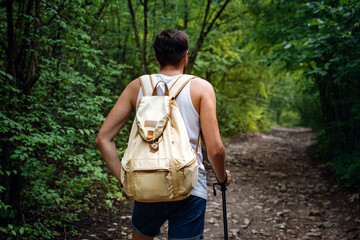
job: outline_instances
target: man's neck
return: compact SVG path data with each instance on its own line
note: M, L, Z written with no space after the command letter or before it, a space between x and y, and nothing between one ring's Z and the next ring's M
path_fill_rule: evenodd
M181 63L179 66L169 65L164 66L160 66L160 72L159 70L158 74L162 74L168 76L174 76L178 75L183 74L184 67Z

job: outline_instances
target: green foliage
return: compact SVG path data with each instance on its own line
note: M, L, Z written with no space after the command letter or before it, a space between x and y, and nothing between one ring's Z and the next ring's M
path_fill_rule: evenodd
M319 140L319 150L323 157L330 160L338 173L340 178L344 180L347 186L358 186L359 179L357 175L359 160L358 156L360 139L360 130L357 123L360 117L358 109L360 105L360 87L358 79L360 66L360 51L357 45L360 39L359 25L360 19L360 1L338 1L309 1L305 3L301 1L273 1L269 3L249 3L249 8L260 16L257 21L256 30L248 39L255 39L260 46L271 46L271 51L266 52L269 62L283 63L286 68L293 71L300 69L304 72L304 80L301 84L302 96L300 111L302 122L318 129L322 134ZM322 113L320 117L320 108Z
M109 192L117 192L105 199L122 198L122 194L117 185L108 179L108 171L94 142L97 130L116 99L120 90L115 89L118 78L126 65L118 64L104 56L104 52L97 48L90 31L95 20L94 13L99 10L96 4L89 5L84 11L75 4L85 4L85 0L68 5L49 1L44 7L42 35L40 40L43 44L39 50L41 73L32 89L25 93L17 87L20 80L7 73L5 63L1 63L1 111L0 116L1 156L9 159L0 166L1 189L0 210L0 238L23 239L51 239L58 235L57 230L66 228L68 233L76 234L72 222L76 221L79 210L85 211L99 207L93 203L92 198L105 195ZM20 188L21 200L19 206L8 200L5 193ZM124 149L126 138L116 140L119 148ZM105 202L100 207L107 207ZM14 3L15 8L20 7Z
M338 174L340 178L344 183L346 187L353 187L360 188L360 179L359 175L360 169L360 160L359 151L356 152L351 154L345 154L341 153L338 155L333 157L332 164L332 166L336 169Z
M97 131L121 92L128 83L146 70L155 72L159 69L153 58L152 41L159 31L166 28L178 28L186 31L190 37L190 53L195 52L205 14L204 2L199 1L151 1L148 5L147 20L144 15L145 5L133 3L135 20L133 19L126 1L81 0L73 1L34 1L35 5L30 1L12 1L14 33L7 31L10 21L7 8L0 7L0 110L0 153L3 160L0 167L0 239L52 239L65 229L73 235L77 234L72 223L77 220L79 212L97 208L112 209L114 199L126 202L116 179L111 177L94 143ZM348 186L359 186L359 133L359 128L360 96L358 79L360 66L358 42L359 38L359 2L350 0L337 3L330 1L262 1L244 1L232 0L215 22L199 49L192 73L210 81L216 91L218 119L223 136L232 136L240 132L267 130L271 124L281 124L287 126L310 126L321 131L319 149L324 157L331 159L340 176ZM131 125L126 125L115 140L120 157L124 151ZM224 1L211 1L209 14L205 22L207 27ZM10 38L14 39L11 51L6 51ZM95 205L93 198L103 198L102 202ZM134 31L133 20L136 24L138 35Z

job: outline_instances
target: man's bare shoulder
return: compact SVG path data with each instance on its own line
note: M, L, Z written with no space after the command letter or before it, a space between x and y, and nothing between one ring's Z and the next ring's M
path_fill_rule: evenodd
M122 94L126 98L130 101L134 108L136 106L136 102L139 91L141 86L140 84L140 80L141 79L137 78L133 80L132 80L127 86L124 90Z
M213 85L212 87L211 83L206 80L199 77L195 77L197 78L192 79L191 84L191 88L196 92L200 93L213 92Z
M140 78L135 78L137 79L132 80L128 85L127 87L133 89L139 89L141 85L140 84Z
M201 102L209 103L211 102L215 99L215 95L214 90L211 84L211 83L204 79L197 77L191 80L190 93L191 91L191 98L194 106L197 112L200 114L200 106ZM202 101L202 100L206 100L207 101Z
M126 88L124 90L127 94L136 95L136 97L139 91L141 86L140 84L140 80L141 79L137 78L133 80L126 86Z

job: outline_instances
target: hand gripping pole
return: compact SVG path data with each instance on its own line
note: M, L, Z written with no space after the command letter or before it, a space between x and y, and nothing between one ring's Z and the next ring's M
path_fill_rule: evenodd
M224 239L227 240L228 240L228 235L227 218L226 201L226 194L225 192L227 189L225 185L227 183L228 177L226 171L225 172L225 181L222 183L218 182L213 184L214 197L215 195L216 197L216 191L215 186L218 185L220 186L220 189L222 193L222 199L223 213L223 217L224 235Z

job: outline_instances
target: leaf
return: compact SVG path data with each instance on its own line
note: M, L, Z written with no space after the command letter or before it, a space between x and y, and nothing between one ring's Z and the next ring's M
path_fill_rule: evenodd
M96 65L92 64L94 63L88 62L87 61L87 65L90 69L94 69L92 70L96 69Z
M327 71L323 70L319 71L319 73L322 77L323 76L327 75Z
M327 71L328 70L330 65L329 61L328 63L325 64L324 67Z
M320 25L319 21L317 20L319 19L312 19L310 23L309 22L309 26L316 26Z
M323 20L319 19L317 19L317 22L320 24L324 24L325 22Z
M0 69L0 74L6 76L8 79L13 80L13 76L1 70Z
M344 14L343 13L343 17L350 17L352 15L350 14L352 13L348 12Z
M287 49L291 47L291 44L287 43L284 47L284 49Z
M315 7L313 3L307 2L306 5L308 8L314 8Z

